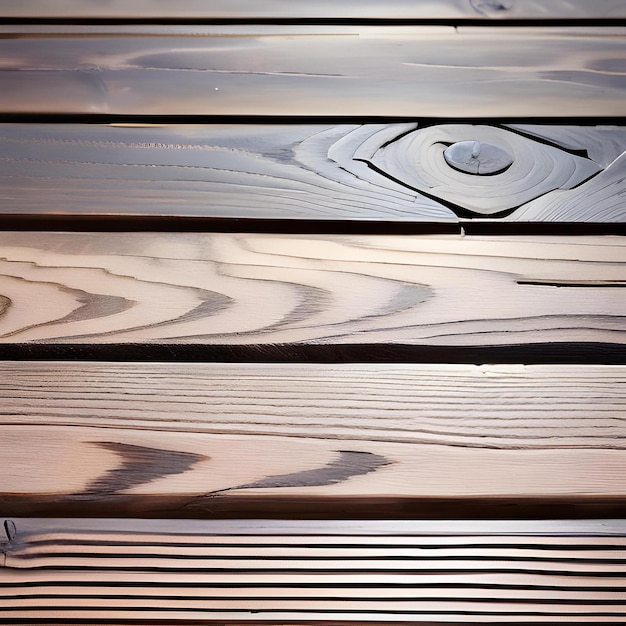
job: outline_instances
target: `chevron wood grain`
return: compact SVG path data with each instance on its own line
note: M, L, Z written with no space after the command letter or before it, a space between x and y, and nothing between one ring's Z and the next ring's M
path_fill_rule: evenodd
M280 344L320 345L361 344L432 346L490 346L555 342L563 345L586 342L617 346L624 344L625 265L624 246L621 237L587 237L351 236L141 233L14 233L0 233L1 343L31 343L100 344L136 342L250 346Z
M3 26L0 42L0 112L7 114L69 114L204 116L347 116L464 118L541 117L597 117L623 115L625 42L623 28L494 28L439 26L364 26L252 25L208 26Z
M626 449L623 410L626 399L625 366L547 366L234 364L40 363L3 362L0 366L0 421L2 425L0 490L6 514L76 514L200 516L211 514L301 514L305 511L321 511L335 498L340 516L371 515L384 508L388 515L435 514L457 507L467 515L469 510L516 512L576 503L577 510L623 509Z

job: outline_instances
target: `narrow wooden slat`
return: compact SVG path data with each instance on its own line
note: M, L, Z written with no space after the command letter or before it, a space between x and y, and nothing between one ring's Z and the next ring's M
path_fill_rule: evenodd
M0 126L0 178L4 200L0 213L17 215L182 216L259 219L362 220L456 222L459 216L497 216L509 211L508 221L626 222L623 175L626 127L587 126L443 124L426 126L415 123L396 124L334 125L74 125L8 124ZM447 145L469 139L497 145L511 155L513 163L505 172L483 177L460 172L447 164L442 155Z
M467 623L492 623L499 624L513 622L528 624L538 620L542 623L591 623L595 624L614 623L623 624L623 613L620 606L616 611L551 613L541 608L537 610L525 608L514 612L504 610L487 613L479 609L459 612L445 610L446 602L439 606L441 610L428 612L414 611L378 611L374 612L350 610L338 611L298 611L262 609L256 610L238 610L226 611L218 609L208 610L165 610L155 609L117 610L108 603L105 607L73 608L66 603L62 606L51 606L46 609L6 609L5 623L34 623L57 624L80 623L85 620L90 624L126 624L143 625L154 622L161 624L227 624L231 625L259 621L263 623L284 626L298 623L339 625L346 624L376 623L380 625L392 622L407 624L420 624L424 626L437 626L442 623L452 624Z
M424 27L296 26L126 27L42 27L38 30L5 26L0 51L4 60L0 72L0 113L142 115L396 116L449 118L488 117L623 116L625 41L623 29L568 29Z
M522 237L516 238L445 236L405 237L104 233L0 233L0 339L2 343L122 344L138 342L253 346L278 344L403 344L417 346L489 346L559 342L563 347L581 341L617 346L624 343L625 267L624 246L621 237Z
M172 519L154 519L146 520L99 518L37 518L17 518L6 521L14 538L19 523L21 538L28 537L28 542L54 540L79 536L83 542L94 532L102 541L120 541L121 536L149 533L152 541L165 541L171 546L196 536L201 543L204 535L210 535L212 541L222 538L230 541L232 536L237 536L238 540L272 538L288 538L288 543L302 539L314 542L345 538L347 543L354 543L349 537L359 537L358 542L394 541L402 537L419 537L421 541L428 541L428 537L436 537L437 541L454 543L460 536L464 542L469 536L492 542L516 536L549 543L567 542L577 538L586 545L609 538L611 544L622 541L624 533L624 518L570 519L497 519L475 520L465 518L393 520L389 519L349 520L320 518L316 520L238 519L217 520L213 519L185 520L184 524Z
M383 507L389 515L434 514L448 510L507 512L575 504L578 510L621 509L626 481L624 407L626 400L626 368L622 366L535 366L180 364L0 363L0 396L2 433L0 489L6 514L57 514L61 511L104 515L191 516L242 514L304 515L305 511L320 511L335 498L339 517L373 516ZM504 554L496 545L492 550L470 545L446 556ZM314 559L337 556L332 545L306 548ZM431 553L404 546L398 557L428 559ZM590 552L579 561L606 559L617 557L614 553ZM259 554L281 558L281 548L267 545ZM228 545L215 548L214 556L237 556ZM190 545L180 547L180 554L199 554L193 539ZM561 556L554 552L552 569L562 570ZM348 547L342 552L346 559L361 555ZM68 542L50 529L52 541ZM136 562L142 563L147 551L139 549ZM537 555L532 546L519 556ZM381 554L373 544L368 556ZM198 568L212 565L199 560Z
M235 568L218 572L193 570L129 570L109 568L87 570L79 568L12 568L0 569L0 587L3 597L42 593L47 588L55 588L49 593L67 593L68 588L78 595L88 596L90 587L97 586L111 594L118 594L127 586L136 587L139 594L143 588L181 595L193 594L196 589L237 587L254 596L257 590L279 589L289 597L298 593L312 597L333 591L340 598L354 593L359 598L360 591L375 588L377 592L392 597L410 597L415 594L438 596L438 590L451 589L450 595L461 590L469 596L473 593L479 598L482 590L491 590L494 597L520 598L535 591L538 596L551 594L606 594L606 598L620 599L626 587L626 578L622 574L606 576L595 573L513 572L473 570L471 562L465 562L465 570L454 573L446 572L409 572L379 571L368 573L357 571L338 573L330 571L306 571L294 572L292 568L284 572L242 571Z
M626 587L615 590L580 589L573 585L568 589L517 589L485 587L469 588L462 585L439 588L425 585L420 588L419 583L403 587L341 587L331 585L314 587L308 586L288 586L287 575L283 587L260 583L260 586L248 587L241 584L237 591L225 585L237 586L239 573L229 576L222 576L220 586L213 586L209 583L194 587L163 586L159 576L154 583L148 582L143 574L139 577L144 585L133 585L133 594L147 602L153 599L170 598L174 601L207 602L211 597L235 599L245 597L250 603L273 597L277 609L283 601L294 602L360 601L376 598L378 607L384 601L390 602L414 601L419 609L418 602L439 599L449 601L455 597L462 597L472 602L500 600L523 602L553 603L557 600L566 604L569 600L582 605L585 601L591 604L600 601L626 604ZM89 597L97 593L101 600L109 599L115 603L127 590L118 582L122 574L116 571L117 585L108 584L99 587L96 593L92 586L80 586L80 574L76 572L72 585L39 584L33 585L30 581L24 586L3 586L3 578L0 573L0 602L8 603L17 601L21 604L30 600L35 604L44 604L48 599L71 600L80 599L87 603ZM460 575L456 577L467 582L467 576ZM536 579L532 574L527 577L536 583ZM611 577L609 587L615 584ZM211 577L205 574L201 580ZM378 579L380 585L384 580Z
M319 0L313 2L303 3L286 0L268 0L261 2L246 0L213 0L209 3L199 0L178 0L175 5L151 0L134 0L131 4L116 0L110 0L105 3L80 0L57 0L53 5L37 0L22 0L18 3L7 3L0 11L1 17L28 18L143 19L246 19L270 18L277 19L338 18L361 19L490 19L494 18L513 19L569 19L624 18L626 14L624 3L618 0L594 0L593 4L585 0L552 0L548 3L537 0L512 1L460 0L432 0L416 2L409 0L388 0L383 7L379 3L348 0L337 3Z
M480 621L514 622L541 617L543 623L592 620L596 623L615 623L626 608L626 547L615 543L626 538L624 520L593 522L602 534L588 535L590 522L488 522L487 527L505 534L513 542L495 558L488 550L480 555L468 556L457 542L481 540L484 546L498 545L504 534L472 536L476 525L457 520L456 527L466 535L438 535L439 529L449 529L449 522L369 522L365 535L355 534L355 525L344 526L351 534L342 536L338 522L288 522L290 528L302 534L273 536L281 545L284 561L270 560L257 543L278 529L260 520L261 535L255 534L252 521L247 528L241 521L197 522L130 520L45 520L13 519L10 542L4 544L5 566L0 568L0 609L6 619L122 619L154 619L198 623L215 619L253 621L288 617L298 623L308 620L367 621L383 620L424 623L432 619L454 619L459 623ZM341 541L364 553L371 553L371 542L392 540L432 552L431 569L421 569L417 560L411 570L396 558L395 548L381 552L375 561L364 561L368 568L340 559L322 561L310 558L307 547L293 541L299 537L314 543L330 536L338 542L334 550L341 557L345 550ZM194 536L205 562L216 558L215 540L228 538L232 549L249 556L219 562L219 569L200 568L197 556L180 552L180 545ZM521 557L530 538L514 532L533 529L532 541L551 546L544 552L539 550L531 565ZM585 566L585 558L608 547L618 558L598 562L594 569ZM560 572L550 572L554 551L567 558L568 569ZM156 551L140 565L130 562L137 548ZM65 560L54 563L48 555L65 551ZM70 538L76 553L68 554L68 543L60 535ZM555 526L568 536L553 536ZM619 534L615 537L602 531L603 527ZM80 558L83 550L89 550L89 558ZM449 557L455 550L462 561Z

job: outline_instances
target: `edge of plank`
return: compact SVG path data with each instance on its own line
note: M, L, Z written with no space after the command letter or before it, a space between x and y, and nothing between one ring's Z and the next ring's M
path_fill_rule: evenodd
M626 365L626 352L621 344L590 342L554 342L549 343L507 344L479 347L463 346L385 344L360 344L340 343L329 345L278 344L258 345L216 345L159 343L155 344L135 343L78 344L60 343L56 344L30 343L0 344L0 360L51 361L67 360L141 362L145 361L184 362L319 363L423 363L490 364L563 364Z
M396 535L409 536L432 535L503 535L594 536L617 536L626 534L626 518L572 519L568 518L531 520L527 519L485 520L458 519L354 520L319 519L315 520L236 519L204 520L185 520L129 518L121 519L54 517L46 518L14 517L10 518L19 533L48 532L69 528L78 532L105 530L109 532L122 532L138 531L152 533L234 535Z
M525 236L529 235L562 236L598 236L607 235L626 236L626 223L604 222L507 222L479 219L461 219L457 221L439 222L395 220L339 219L314 219L232 218L162 215L132 215L18 214L0 213L0 229L6 231L121 232L202 232L206 233L329 234L374 235L415 235L448 234Z

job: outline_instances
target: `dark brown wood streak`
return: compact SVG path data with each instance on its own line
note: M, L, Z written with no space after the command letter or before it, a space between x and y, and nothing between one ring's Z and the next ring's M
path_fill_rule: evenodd
M369 452L357 451L338 450L336 459L331 460L327 465L321 468L280 475L272 476L250 483L229 488L229 490L240 489L259 489L268 488L328 486L340 483L356 476L366 475L390 463L390 461L381 456Z
M97 441L95 445L115 453L122 459L122 466L108 470L106 474L93 480L78 496L96 497L120 492L158 479L167 476L185 473L197 463L210 459L201 455L147 447L117 442Z

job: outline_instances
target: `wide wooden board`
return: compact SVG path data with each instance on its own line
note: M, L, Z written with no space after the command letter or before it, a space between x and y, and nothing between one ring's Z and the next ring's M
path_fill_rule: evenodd
M526 622L538 618L544 623L621 623L626 606L626 528L623 520L528 522L485 522L477 533L476 523L435 521L429 523L376 521L344 524L330 521L275 523L272 529L265 520L219 522L123 520L27 519L3 519L9 537L0 546L0 607L4 620L43 620L54 624L68 619L125 621L153 619L163 623L259 622L284 623L314 622L353 623L374 622L431 623L435 622L480 623Z
M16 18L157 19L317 19L345 18L350 19L422 19L426 20L449 19L535 19L540 20L626 18L626 7L622 0L551 0L547 3L539 0L419 0L388 0L383 4L358 0L343 0L339 3L322 0L304 3L291 0L266 0L262 2L246 0L179 0L175 3L146 0L135 0L131 3L115 0L100 2L85 0L57 0L52 4L38 0L22 0L18 3L4 2L0 8L0 16Z
M65 214L69 216L191 216L195 217L334 221L449 222L479 217L498 219L507 214L507 221L626 222L625 168L626 128L615 126L492 125L399 123L395 124L293 125L168 125L0 124L0 182L3 198L0 214L37 216ZM445 146L470 140L496 145L510 154L514 162L502 173L483 176L460 172L445 162Z
M566 504L576 510L623 511L626 480L626 428L623 417L626 396L625 366L550 366L226 364L57 363L0 363L0 396L2 433L0 489L5 514L80 514L203 517L217 515L302 515L371 516L384 509L387 515L431 517L446 512L511 515L553 511Z
M355 150L371 135L379 145L413 125L266 125L54 125L13 124L0 126L0 178L4 199L0 212L22 214L179 215L207 217L342 220L456 221L455 214L440 203L369 169L366 163L353 159ZM358 132L351 146L346 138Z
M76 344L149 343L250 346L354 344L482 347L539 344L561 346L591 342L616 347L625 344L626 256L622 237L353 236L174 233L68 233L0 232L0 343Z
M156 27L56 26L4 27L0 45L0 112L18 114L93 114L120 115L389 116L451 118L623 116L626 39L622 28L531 28L322 26L240 26Z

